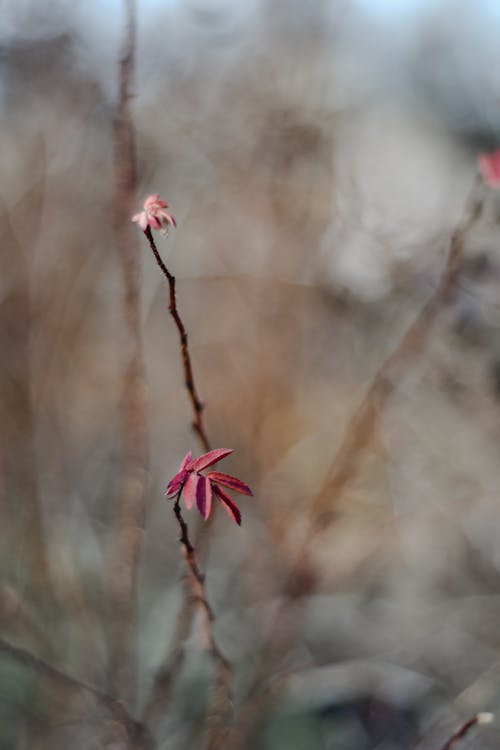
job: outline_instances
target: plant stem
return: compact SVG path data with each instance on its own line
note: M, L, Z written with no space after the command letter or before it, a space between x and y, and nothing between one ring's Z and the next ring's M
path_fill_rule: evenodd
M174 321L178 331L180 343L185 385L192 406L194 418L192 426L197 435L204 450L208 451L211 447L206 431L203 417L204 405L199 396L194 379L190 353L188 345L188 337L186 329L178 310L176 295L176 278L169 271L161 257L154 241L149 225L144 232L157 263L168 282L169 288L169 311Z
M134 128L130 103L135 61L136 37L136 12L134 0L124 0L126 27L123 52L119 65L119 92L114 123L115 169L115 226L117 246L120 254L124 286L124 315L128 346L123 383L123 421L122 425L123 457L122 481L111 564L109 589L111 631L109 677L113 692L127 697L130 702L134 699L136 686L135 629L136 581L143 536L146 501L146 473L148 464L146 402L140 316L140 261L134 232L129 220L135 203L136 167Z
M188 571L191 596L192 600L199 606L204 616L203 635L207 649L211 656L215 666L216 673L207 729L206 744L207 748L215 748L221 728L231 709L231 696L230 691L231 669L228 661L221 651L216 641L214 633L214 615L208 600L206 593L203 574L198 566L194 547L190 540L188 527L182 515L179 493L176 499L173 510L179 527L179 541L182 547Z
M60 687L84 691L90 694L102 705L106 707L114 719L125 731L131 747L135 750L151 750L154 746L154 741L145 725L133 718L125 703L109 693L103 691L90 684L71 675L61 669L34 655L25 649L14 645L0 637L0 652L16 661L34 670Z

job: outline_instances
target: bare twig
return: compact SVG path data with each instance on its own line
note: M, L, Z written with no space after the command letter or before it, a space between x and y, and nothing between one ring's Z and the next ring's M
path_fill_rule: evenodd
M206 746L207 750L215 748L221 728L231 709L231 699L230 690L231 670L230 665L217 644L213 631L214 616L205 591L204 576L197 564L195 550L190 540L187 524L183 518L180 506L180 492L176 499L173 510L180 530L179 540L182 547L189 575L189 582L192 600L197 603L204 616L203 635L207 649L211 656L216 670L215 681L207 726Z
M0 652L5 655L30 668L51 681L56 685L65 689L69 688L86 692L90 694L109 711L114 720L124 729L129 742L129 746L135 750L151 750L154 746L154 741L146 726L133 718L125 703L109 693L100 690L89 683L73 676L22 648L14 645L0 637Z
M356 412L349 424L339 449L331 465L324 483L311 508L311 515L316 530L325 528L325 523L331 518L333 505L338 503L340 493L348 483L357 467L357 461L361 452L370 443L381 410L394 390L401 378L402 370L421 353L430 336L433 325L439 312L447 301L456 284L461 265L464 241L470 229L478 219L482 211L483 204L481 195L477 196L475 187L469 199L464 219L452 234L445 266L435 292L424 306L395 349L381 366Z
M169 271L161 257L153 238L149 225L144 232L148 240L151 249L158 265L168 282L169 288L169 311L177 328L180 342L185 384L192 407L194 417L192 426L197 435L204 450L210 450L210 443L205 429L203 417L204 405L199 396L194 379L188 343L187 331L178 311L176 295L176 278Z
M493 714L489 713L478 713L467 721L450 737L440 749L441 750L450 750L458 742L465 737L474 726L488 724L494 720Z
M228 737L237 737L239 743L251 728L251 718L255 713L253 704L262 704L258 686L263 682L270 663L276 662L275 653L283 619L288 609L307 588L296 587L296 579L310 572L312 543L331 521L335 505L339 503L339 496L354 474L360 454L372 439L380 411L386 403L407 367L421 352L428 340L436 317L455 286L460 270L464 243L466 236L481 214L483 206L482 194L475 183L468 201L464 219L458 226L451 237L445 266L435 291L391 354L382 365L372 382L365 396L348 426L340 447L331 465L321 489L311 505L311 524L287 576L284 589L285 596L274 617L263 645L253 682L247 698L241 707ZM227 750L242 746L228 742ZM280 636L280 654L284 647ZM278 688L273 695L277 697L279 693ZM273 703L269 699L266 709Z
M37 612L28 601L21 596L22 595L7 583L2 583L0 586L0 622L4 631L6 628L18 635L21 633L32 642L36 644L45 654L50 655L54 652L54 647L50 639L44 631L42 624Z
M33 308L32 283L30 277L32 249L19 242L7 214L2 209L0 216L0 240L4 255L5 291L2 296L0 322L0 347L2 354L0 361L0 420L2 427L0 438L0 495L3 510L11 525L5 540L4 550L8 561L10 544L18 546L21 539L23 564L30 573L29 594L39 604L41 599L55 603L55 595L44 531L42 505L40 499L35 443L36 414L33 399L33 371L31 359ZM43 180L30 196L23 199L18 210L28 217L41 215L43 202ZM37 234L37 221L28 224L29 232Z
M112 630L110 642L110 679L113 690L132 699L135 688L135 653L134 642L136 591L136 579L142 541L145 511L147 452L146 429L146 402L144 382L144 369L140 323L140 261L130 218L134 207L136 179L134 131L130 102L135 60L136 33L135 0L124 0L127 23L123 53L119 66L119 96L116 109L114 128L116 190L115 218L117 243L121 258L124 281L124 313L128 337L129 357L124 376L123 415L123 473L116 541L111 567L110 600L112 611Z
M195 550L190 540L187 525L182 515L180 507L180 493L175 502L173 510L179 526L180 532L179 540L181 544L189 572L191 576L191 591L193 599L198 603L205 614L206 626L206 640L208 645L218 651L211 632L211 624L214 618L213 613L206 597L204 587L204 577L196 562Z
M186 590L179 614L171 649L155 678L149 698L146 704L144 716L151 718L168 701L174 679L180 670L184 659L184 642L190 631L196 603L205 610L205 633L216 668L216 672L209 710L207 747L212 747L216 739L230 700L229 693L230 672L229 666L220 653L214 641L211 626L212 616L205 597L196 593L204 579L195 576L196 562L194 556L194 549L186 536L181 538L191 572L191 583ZM204 451L209 451L211 447L204 421L204 404L200 398L194 377L187 331L178 309L176 291L176 278L168 269L159 252L149 225L144 232L156 262L169 284L169 310L178 331L185 386L192 409L193 415L192 426ZM205 549L215 513L200 529L196 537L197 550ZM178 520L181 524L182 515Z
M185 656L184 644L190 631L196 605L192 597L189 583L186 576L183 597L170 647L164 662L157 671L143 714L143 719L145 723L154 725L158 717L163 713L170 700L173 685L180 672Z
M280 698L286 685L286 677L278 676L259 684L254 683L251 694L241 707L238 713L238 720L228 730L224 737L224 750L240 750L251 747L256 733L261 729L270 709Z
M230 675L229 666L220 652L214 640L211 626L212 614L204 595L203 578L197 566L192 545L177 502L174 508L181 531L181 541L190 572L190 577L178 617L175 635L169 654L156 675L150 695L146 705L144 716L151 718L169 698L173 682L181 667L185 656L184 642L190 631L196 605L200 605L205 612L205 636L215 664L216 672L209 711L208 736L217 735L218 729L223 722L230 699L229 691ZM144 230L153 255L169 286L169 311L175 323L179 337L185 385L193 412L193 428L203 449L207 451L211 448L203 419L204 405L199 396L194 378L186 328L178 310L176 292L176 278L168 269L161 257L149 226ZM214 513L207 523L202 526L196 540L199 549L206 542ZM212 740L207 741L210 748Z

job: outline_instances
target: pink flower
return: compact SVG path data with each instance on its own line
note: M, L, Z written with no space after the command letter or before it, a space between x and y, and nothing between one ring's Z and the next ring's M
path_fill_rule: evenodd
M219 461L226 456L233 452L232 449L215 449L193 460L191 451L186 455L181 464L178 471L169 483L165 494L169 498L182 493L186 507L190 509L195 502L201 514L205 520L209 517L211 511L213 494L220 501L225 509L237 524L241 525L241 515L238 508L222 487L249 496L253 494L249 487L234 477L215 471L210 471L205 475L200 472Z
M170 226L176 227L176 222L172 214L166 210L168 208L168 204L160 198L158 194L152 194L146 198L143 207L144 210L139 213L134 215L131 220L138 223L141 229L145 232L148 226L154 229L160 229L167 233Z
M491 153L484 153L479 156L479 169L483 178L487 185L493 188L500 188L500 147Z

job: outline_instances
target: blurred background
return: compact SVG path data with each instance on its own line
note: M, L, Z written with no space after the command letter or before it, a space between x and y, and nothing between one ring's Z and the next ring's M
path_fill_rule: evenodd
M137 141L137 211L146 194L159 192L170 204L179 228L157 244L178 283L178 304L188 330L195 374L212 445L236 449L222 468L250 483L256 497L241 500L242 529L218 512L201 560L216 617L215 634L232 665L235 714L252 703L252 685L271 697L244 721L234 747L276 750L387 750L441 748L454 729L478 711L496 711L500 698L500 534L498 489L500 480L500 205L495 192L485 193L483 215L466 238L460 282L438 316L421 356L409 358L376 415L375 423L308 551L307 565L295 564L311 509L369 385L436 287L450 239L475 179L477 154L500 141L500 4L490 0L139 0L137 62L132 105ZM0 353L1 636L104 690L110 658L109 582L123 474L124 374L130 354L123 305L124 281L114 229L113 123L125 12L120 1L2 0L0 18L0 210L1 214ZM177 334L168 313L166 287L142 234L129 225L140 259L140 320L146 406L146 512L137 588L138 689L130 709L140 717L157 670L172 650L183 593L178 531L163 489L188 450L200 453L183 384ZM62 690L0 648L0 748L111 748L109 715L86 693ZM158 749L199 748L202 740L212 668L195 621L170 697L152 726ZM471 732L463 747L497 748L500 736L494 726ZM199 520L194 510L185 516L195 535ZM270 687L278 674L282 682L276 696ZM258 656L269 645L264 670Z

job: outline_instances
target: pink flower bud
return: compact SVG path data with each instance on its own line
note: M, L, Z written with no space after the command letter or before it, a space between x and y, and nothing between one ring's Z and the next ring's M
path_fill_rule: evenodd
M145 199L143 206L143 211L134 215L131 220L138 223L139 227L145 232L148 226L152 229L160 229L166 234L170 227L176 227L176 222L172 214L167 209L169 204L162 200L158 194L152 194Z

